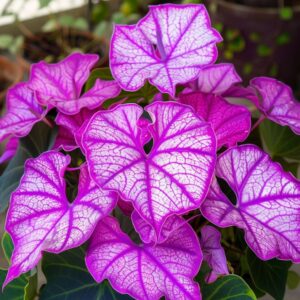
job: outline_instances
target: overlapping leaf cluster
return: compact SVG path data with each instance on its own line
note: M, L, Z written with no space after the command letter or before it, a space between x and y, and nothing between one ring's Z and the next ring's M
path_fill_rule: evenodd
M11 237L14 247L8 271L1 274L5 294L10 292L10 282L17 279L24 290L32 282L33 271L43 257L43 270L47 278L47 285L40 290L40 299L80 299L84 297L102 299L120 299L132 297L136 299L201 299L200 287L204 299L221 299L224 295L241 299L255 299L257 295L268 292L278 299L282 298L281 291L276 294L262 279L256 282L252 267L262 264L261 269L274 265L283 269L281 282L285 283L290 263L283 260L300 263L300 182L277 162L273 161L258 145L243 143L265 117L281 126L289 126L292 137L300 133L300 108L289 87L272 78L254 78L247 89L241 86L241 80L231 64L215 64L217 57L216 43L221 42L221 37L211 26L205 7L201 5L160 5L150 7L149 13L136 25L116 26L111 40L110 57L110 71L106 69L90 72L98 59L96 55L74 53L57 64L38 63L32 66L28 82L18 84L10 90L7 96L7 111L0 121L0 140L9 139L6 151L1 158L1 162L12 158L0 181L2 187L15 173L13 185L7 190L10 198L6 221L6 230ZM261 115L256 124L251 125L251 110L239 102L240 97L246 99L260 111ZM226 257L227 249L241 256L242 268L237 272L236 257ZM32 154L26 151L26 139L31 138L37 149ZM43 144L39 146L34 133L42 125ZM249 282L254 291L239 277L230 273L253 276ZM233 227L244 230L244 240L239 229L230 230L216 229ZM1 199L1 211L6 209L6 199ZM240 239L240 246L227 242ZM266 140L268 149L273 146L272 141ZM53 266L57 267L57 276L53 276Z

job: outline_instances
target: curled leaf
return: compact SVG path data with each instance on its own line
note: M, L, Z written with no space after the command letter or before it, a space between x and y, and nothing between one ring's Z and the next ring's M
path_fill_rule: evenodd
M113 81L108 81L97 79L93 87L88 91L82 95L81 94L84 83L86 82L89 76L91 68L94 66L98 59L98 56L94 54L86 54L74 53L69 56L60 62L55 64L48 64L42 61L32 66L29 83L30 88L35 91L39 103L49 108L55 107L63 113L72 115L77 113L84 107L91 109L93 109L101 105L107 99L115 97L120 93L120 89L117 83Z
M211 270L206 279L207 283L211 283L215 281L220 275L225 275L229 274L225 253L223 248L221 245L221 235L218 230L211 226L207 225L201 229L201 237L200 242L203 254L203 260L207 262Z

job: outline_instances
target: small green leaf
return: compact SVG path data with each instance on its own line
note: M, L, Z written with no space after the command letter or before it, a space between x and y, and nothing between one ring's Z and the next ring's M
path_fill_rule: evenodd
M210 284L202 284L201 287L202 298L206 300L210 300L241 299L246 300L257 299L254 293L247 284L242 278L236 275L228 275L219 278L214 282Z
M269 294L276 300L282 300L284 296L288 273L288 269L291 267L291 262L287 261L281 261L274 259L266 261L263 261L256 257L256 255L248 248L247 255L247 259L249 267L250 274L253 281L257 288Z
M292 7L282 7L284 8L280 8L279 13L280 18L283 20L291 20L293 17L293 11Z
M275 157L275 156L288 158L293 159L300 160L300 141L299 137L291 131L289 127L285 126L282 126L271 121L266 119L260 124L259 129L260 134L262 142L263 142L264 150L268 152L271 157Z
M85 255L84 247L77 248L58 254L45 253L42 262L42 268L47 280L47 284L41 288L39 300L62 300L60 299L69 300L75 300L79 299L83 300L87 299L110 300L118 300L133 299L126 295L121 295L113 290L107 281L100 284L94 281L94 280L86 268L84 259Z
M300 277L299 274L292 270L289 270L288 273L287 285L289 289L296 289L299 285L300 281Z
M11 194L15 189L18 185L24 169L24 164L27 159L31 157L36 157L43 152L52 148L54 141L55 141L56 131L48 126L42 122L40 122L34 126L29 135L25 137L20 139L20 144L16 154L12 160L11 160L1 176L0 177L0 212L2 212L7 208Z

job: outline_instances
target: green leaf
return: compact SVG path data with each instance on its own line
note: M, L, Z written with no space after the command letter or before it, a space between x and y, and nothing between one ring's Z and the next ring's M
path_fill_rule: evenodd
M300 281L300 277L299 274L292 270L289 270L288 273L287 285L289 289L296 289L299 285Z
M0 289L0 300L33 300L37 293L37 274L34 270L30 276L30 272L22 275L14 280L6 286L2 293ZM2 246L5 258L9 262L13 249L13 245L12 241L10 237L7 233L4 233L2 240ZM0 287L2 286L6 277L7 270L0 268Z
M276 259L265 261L260 260L249 248L246 255L249 267L250 274L253 281L257 288L271 295L274 299L279 300L283 299L285 293L286 281L287 283L288 270L291 266L291 262L287 261L280 261Z
M119 96L116 97L105 102L103 106L104 108L108 108L110 105L115 103L125 98L125 103L140 103L148 104L152 100L154 95L159 92L155 87L146 82L142 88L137 91L133 92L122 91ZM94 85L95 81L99 78L103 80L113 80L113 77L111 73L109 68L99 68L92 71L89 78L86 83L85 87L85 91L89 90Z
M55 138L56 134L56 130L51 128L44 123L40 122L34 126L29 135L25 137L20 139L20 144L16 154L12 160L11 160L1 176L0 177L0 212L2 212L7 208L9 201L11 193L15 190L19 183L20 179L23 174L24 164L27 159L32 157L36 157L43 152L52 148Z
M266 119L260 124L259 128L261 139L263 142L264 149L268 152L271 157L277 156L292 159L300 160L300 138L295 134L286 126L281 126L271 121Z
M245 300L256 299L256 297L254 293L247 284L242 278L236 275L229 275L218 278L215 282L209 284L202 284L201 288L202 298L206 300L221 300L230 299L230 300L234 299L238 300L241 299Z
M100 284L96 283L86 268L84 259L85 255L84 246L61 253L60 255L55 254L45 253L42 262L42 268L47 280L47 284L41 288L39 300L82 300L87 299L110 300L118 300L133 299L126 295L121 295L113 290L107 281Z

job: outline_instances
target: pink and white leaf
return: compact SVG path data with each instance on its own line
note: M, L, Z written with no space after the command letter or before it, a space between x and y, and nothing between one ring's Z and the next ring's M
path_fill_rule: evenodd
M99 106L106 100L119 95L120 89L117 83L113 81L109 81L97 80L93 88L81 96L83 86L87 80L91 70L98 60L98 56L94 54L89 54L73 53L59 63L49 64L42 61L32 66L29 84L30 88L35 91L38 101L49 109L55 107L63 113L73 115L78 113L82 108L86 107L90 109L93 109Z
M56 124L60 126L59 127L58 135L56 139L55 144L53 148L56 149L62 148L66 151L71 151L81 146L81 127L83 126L84 122L88 122L93 115L99 109L91 110L86 108L82 108L80 112L75 115L67 115L59 111L55 120Z
M114 289L120 293L124 294L128 294L135 299L139 300L150 299L159 299L164 296L167 299L175 299L179 300L187 299L192 300L201 299L199 285L192 280L197 274L201 264L202 258L201 250L197 236L191 227L187 224L181 227L163 243L155 246L147 245L137 245L133 243L125 233L121 231L120 227L116 219L111 217L107 217L100 221L91 239L86 258L86 264L88 269L94 278L99 283L106 279L108 279Z
M117 197L115 193L101 190L90 178L87 169L82 167L79 181L78 194L73 203L70 203L66 197L66 184L64 178L64 173L70 161L70 157L54 151L48 151L36 158L27 160L25 164L25 170L19 186L12 194L11 201L6 222L6 230L11 235L14 245L14 249L9 270L5 281L4 286L19 275L28 271L37 265L42 255L42 251L57 253L80 245L86 241L91 235L99 219L109 214L116 204Z
M131 219L133 224L136 231L137 232L138 232L141 239L144 243L149 244L158 244L162 243L168 239L171 234L172 234L187 222L182 218L176 215L175 215L168 217L163 225L158 241L154 230L152 226L147 222L135 211L132 212Z
M167 217L174 214L181 214L199 207L205 197L209 187L214 169L216 154L216 144L214 134L209 124L198 118L190 107L174 102L156 102L144 108L150 115L153 122L149 128L153 141L153 147L149 154L145 154L141 140L141 131L137 124L143 112L142 108L135 104L121 105L110 111L102 111L95 114L87 126L83 135L82 142L91 176L100 187L117 191L122 199L132 202L134 207L141 216L154 227L155 231L158 237L162 226Z
M225 275L229 274L227 265L227 261L223 247L221 245L221 235L219 231L215 228L211 226L207 225L201 229L201 237L200 241L201 247L203 254L203 260L206 261L211 269L211 271L206 278L207 283L211 283L215 281L220 275Z
M134 91L142 87L147 79L162 92L175 95L175 88L177 84L189 82L197 77L201 68L206 65L213 63L217 57L217 52L216 43L221 41L221 35L211 27L210 20L204 5L181 5L167 4L165 5L150 6L150 12L136 25L119 25L115 26L114 32L111 43L110 57L112 74L119 83L122 88L129 91Z
M264 260L275 258L300 262L300 183L289 173L284 172L279 164L272 162L268 155L254 145L246 145L238 147L232 148L221 154L216 167L216 176L225 180L236 194L237 200L237 204L233 205L221 190L216 180L213 181L209 194L201 207L201 211L208 220L219 227L237 226L245 231L245 238L248 245L256 254L260 258Z
M32 90L27 87L29 86L25 83L20 83L8 90L7 96L7 103L6 112L4 116L0 119L0 141L2 141L6 138L10 136L21 137L28 135L32 128L34 124L38 122L44 118L46 112L37 102L34 94Z
M251 80L250 84L258 93L257 97L253 102L264 115L269 119L283 126L289 126L296 134L300 135L300 103L294 98L293 93L290 87L279 81L275 79L264 77L258 77Z
M207 66L200 71L199 77L197 81L197 91L209 94L220 95L228 90L232 86L237 83L241 82L241 79L235 70L234 66L231 64L224 63L222 64L216 64Z
M211 124L216 136L217 144L219 149L223 146L230 147L234 146L239 142L244 141L249 135L251 128L251 113L246 107L229 103L224 98L210 94L206 94L198 92L186 94L181 94L178 99L180 103L189 105L193 107L198 115Z

